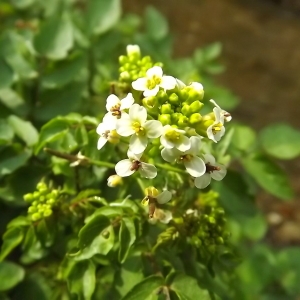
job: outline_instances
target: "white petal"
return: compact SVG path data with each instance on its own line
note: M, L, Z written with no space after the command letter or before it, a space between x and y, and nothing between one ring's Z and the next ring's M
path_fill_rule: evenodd
M146 75L148 78L152 78L154 76L161 78L163 74L163 72L162 68L158 66L155 66L147 70Z
M132 166L132 161L128 159L125 159L118 162L115 167L116 174L122 177L126 177L132 175L135 171L136 170L131 170Z
M174 89L176 85L176 79L174 77L170 76L164 76L163 75L162 80L160 84L160 88L161 86L162 88L167 90Z
M178 157L180 153L176 148L171 149L167 149L165 148L161 151L161 155L164 160L168 162L172 162L171 163L175 161Z
M181 89L185 87L186 85L180 80L176 78L176 84L179 89Z
M109 95L106 101L106 107L107 111L110 111L111 108L117 105L120 105L121 104L120 100L116 95L112 94L110 95Z
M130 160L135 160L140 161L140 159L143 153L136 154L134 153L129 149L128 148L127 154L128 158L132 159Z
M99 150L106 144L107 140L107 139L102 136L98 139L97 148Z
M215 166L219 167L221 169L218 171L214 171L210 173L210 176L215 180L219 181L221 180L226 176L227 170L224 165L219 164L215 164Z
M206 173L200 177L195 178L195 182L194 183L197 188L202 189L206 188L210 183L211 182L211 178L210 174Z
M134 101L134 99L132 95L132 93L128 93L128 94L125 98L121 100L121 103L120 110L123 110L129 108L133 105Z
M178 143L177 145L176 143L176 148L181 151L184 152L190 149L191 147L191 142L189 138L183 135L182 135L179 142Z
M201 146L201 139L199 137L193 136L191 137L190 138L191 146L189 150L187 151L186 152L196 155L199 153Z
M200 93L203 91L203 85L201 83L195 82L193 82L189 85L195 89L193 90L195 90Z
M151 164L145 163L142 162L140 167L139 170L140 173L142 177L149 178L151 179L156 177L157 173L157 170L155 166Z
M215 139L215 135L214 135L212 130L213 128L213 124L211 125L207 128L207 137L216 143L217 143L217 140Z
M216 107L220 108L220 106L212 99L208 100Z
M174 143L173 143L167 139L166 138L163 134L160 138L160 142L162 146L168 149L170 149L174 148Z
M115 116L113 116L111 112L108 112L103 118L103 123L104 123L107 130L115 130L116 128L116 124L118 120Z
M200 158L196 156L195 156L189 161L184 161L184 165L185 165L187 171L191 176L196 177L202 176L205 172L206 171L206 167L204 161Z
M222 126L220 131L218 131L215 135L215 141L218 142L225 133L225 128L226 127Z
M100 123L97 128L96 130L97 134L101 135L107 130L108 130L105 124L106 123Z
M148 89L148 88L144 91L143 95L146 97L156 96L159 90L159 86L157 85L152 89Z
M167 224L172 220L172 213L169 211L164 211L163 214L164 212L164 217L158 220L162 223Z
M142 152L146 149L148 142L148 140L146 136L143 136L134 134L134 135L131 136L129 146L130 151L131 151L136 154L137 154L144 153Z
M147 137L150 138L156 138L162 135L163 131L163 126L160 121L154 120L148 120L150 121L146 121L144 125L144 129L146 130Z
M145 122L147 118L147 113L146 109L138 104L134 104L130 107L129 112L129 116L132 121L138 121L141 125L142 127Z
M143 91L147 89L147 78L138 78L138 79L132 82L132 86L134 90Z
M157 197L157 202L160 204L164 204L171 200L172 197L172 193L169 191L166 190L164 191L160 194Z
M134 129L132 127L132 121L127 113L123 113L121 119L117 120L116 125L116 130L119 135L124 136L129 136L135 133Z
M215 165L215 158L210 154L205 154L203 155L205 163L210 163L211 165Z

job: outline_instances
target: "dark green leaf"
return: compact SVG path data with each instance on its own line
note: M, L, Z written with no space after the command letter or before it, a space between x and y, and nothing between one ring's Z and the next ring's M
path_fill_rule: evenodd
M13 77L14 75L13 71L3 58L0 57L0 71L1 69L0 76L0 89L6 88L10 86L11 85L13 81Z
M282 159L292 159L300 155L300 132L292 127L286 124L273 124L275 125L270 125L263 129L260 133L260 140L265 151L269 154L277 158Z
M157 41L162 39L166 37L168 34L168 25L167 21L163 15L157 10L153 7L151 6L146 9L146 28L148 36L152 39Z
M159 289L161 287L164 285L164 281L163 277L154 275L149 277L148 277L133 287L122 299L123 300L137 300L146 299L152 295L154 295Z
M0 257L0 261L1 261L16 247L22 242L24 235L23 229L22 229L18 227L12 227L5 232L3 236L3 243L1 249Z
M256 154L248 157L242 160L243 165L248 173L253 177L260 186L272 194L282 199L287 200L291 199L293 196L293 191L286 175L278 165L273 162L266 156L262 154Z
M180 300L193 300L197 299L206 300L211 300L208 291L201 288L199 286L196 280L192 277L188 276L184 274L178 274L174 279L170 287L173 291L175 291Z
M8 118L8 121L17 136L23 140L28 146L33 146L38 140L38 133L35 127L33 126L31 122L27 121L25 121L14 115L13 115Z
M126 218L122 218L119 234L120 247L119 250L119 260L122 264L126 259L131 247L135 241L136 237L136 232L135 228L134 221L133 219Z
M16 285L23 280L25 273L24 269L20 266L14 263L5 261L4 262L0 262L0 291L3 291L8 290L12 288Z
M0 119L0 144L5 143L11 141L14 135L14 132L11 127L5 119Z
M51 59L62 59L67 56L68 51L72 48L73 44L73 35L72 24L68 15L64 14L62 15L57 14L47 20L42 26L40 31L34 40L34 45L36 49L40 54L45 56Z
M115 25L119 19L121 14L121 7L120 0L109 0L111 1L103 0L90 0L88 3L88 7L86 19L87 21L87 30L90 35L92 33L97 34L101 34L107 31Z

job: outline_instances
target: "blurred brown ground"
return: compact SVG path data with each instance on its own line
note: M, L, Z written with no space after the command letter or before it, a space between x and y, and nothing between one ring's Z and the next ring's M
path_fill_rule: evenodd
M125 0L123 3L125 11L143 15L146 5L152 5L164 14L168 19L172 33L175 37L175 51L174 55L178 57L191 55L196 48L217 41L223 42L223 49L222 60L227 68L226 72L216 77L218 83L231 89L241 100L241 104L233 113L234 119L245 123L259 130L266 125L277 122L287 122L300 130L300 0L150 0L146 1L136 0ZM280 163L290 177L296 195L293 203L283 203L261 191L257 201L272 224L271 238L277 245L300 244L300 159L298 158L292 161Z

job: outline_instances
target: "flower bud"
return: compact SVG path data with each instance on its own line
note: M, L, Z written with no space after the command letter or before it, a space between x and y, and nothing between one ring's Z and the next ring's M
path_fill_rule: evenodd
M122 65L123 65L128 62L128 57L123 55L122 54L119 58L119 64Z
M196 101L194 101L190 106L191 113L199 113L200 109L202 108L204 104L202 103L198 100Z
M168 114L161 114L160 116L159 114L158 120L164 125L172 124L171 123L171 116Z
M184 104L181 110L182 114L186 116L189 116L191 112L190 110L190 106L186 104Z
M189 119L190 124L194 124L199 123L202 119L202 115L201 117L200 113L195 113L191 115Z
M41 213L38 212L33 214L32 215L31 217L32 221L39 221L37 220L41 219L42 216Z
M168 104L163 104L161 107L161 113L164 114L171 114L175 112L173 110L171 104L167 103Z
M189 119L185 116L181 116L178 122L178 126L182 128L188 126L189 124Z
M172 105L173 104L179 105L179 101L180 103L178 95L176 93L172 93L169 97L169 101Z
M107 185L110 187L115 187L119 185L122 185L123 183L122 177L121 177L118 175L110 175L112 176L108 177L107 181Z
M33 194L29 193L27 195L26 193L23 197L26 202L30 202L33 201L34 197L33 199Z

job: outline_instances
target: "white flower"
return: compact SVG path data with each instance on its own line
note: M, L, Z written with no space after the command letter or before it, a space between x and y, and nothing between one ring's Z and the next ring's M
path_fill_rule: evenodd
M174 148L174 147L183 152L188 150L189 148L190 150L191 144L190 139L186 136L184 135L185 131L173 127L169 125L165 125L163 129L165 130L160 138L160 141L163 146L168 149L170 149Z
M227 122L231 121L232 117L230 113L222 109L221 108L212 98L210 101L212 103L213 103L216 108L218 108L218 113L224 117L225 122Z
M201 139L197 137L194 136L190 138L191 146L189 150L182 152L175 148L171 149L164 148L161 153L163 159L169 162L173 162L177 160L177 162L183 162L187 171L190 175L194 177L198 177L204 174L205 172L205 165L202 159L198 156L201 144Z
M115 168L117 175L121 176L122 177L126 177L132 175L134 172L139 171L142 177L149 178L155 178L157 174L157 170L155 166L154 165L142 162L140 160L142 153L137 155L128 150L127 154L129 159L125 159L120 161L116 164Z
M127 45L126 49L127 53L128 56L133 55L135 55L140 56L141 52L140 51L140 47L137 45Z
M161 136L163 127L160 121L154 120L147 120L147 112L145 108L137 104L133 104L129 110L129 114L123 113L121 119L118 120L116 126L117 133L122 136L131 136L130 140L129 149L131 152L138 154L143 152L147 146L148 142L148 138L152 139Z
M112 143L117 143L119 140L119 136L115 130L109 129L111 128L111 124L107 122L107 119L106 122L103 122L99 124L96 130L96 131L100 136L100 138L98 140L97 149L100 150L106 143L108 141Z
M189 86L193 88L194 90L200 94L203 94L204 93L203 89L203 85L200 83L196 82L192 82Z
M216 143L218 142L225 133L224 120L224 115L223 115L221 110L219 107L215 107L213 110L215 118L215 120L207 129L207 134L208 138L212 140Z
M158 221L160 221L162 223L167 224L171 221L173 217L171 212L167 210L163 210L158 208L156 208L153 215L151 219L149 219L149 223L154 224Z
M135 90L142 91L143 91L143 95L146 97L151 96L155 96L158 92L160 87L164 89L165 90L169 90L175 88L176 84L176 80L174 77L170 76L163 75L163 73L162 68L158 66L155 66L149 69L148 69L146 73L146 77L140 78L139 77L136 81L132 82L132 86Z
M204 154L204 160L206 165L206 169L205 174L199 177L195 178L195 185L197 188L202 189L206 188L210 183L211 182L211 178L218 181L222 180L225 176L227 172L226 168L223 165L216 163L215 159L212 155L208 154Z
M113 94L109 95L106 101L106 108L108 112L103 118L103 122L105 122L109 128L110 129L116 129L116 123L118 119L122 116L122 112L126 109L128 109L133 105L134 101L134 99L131 93L129 93L126 97L121 100L115 95Z

